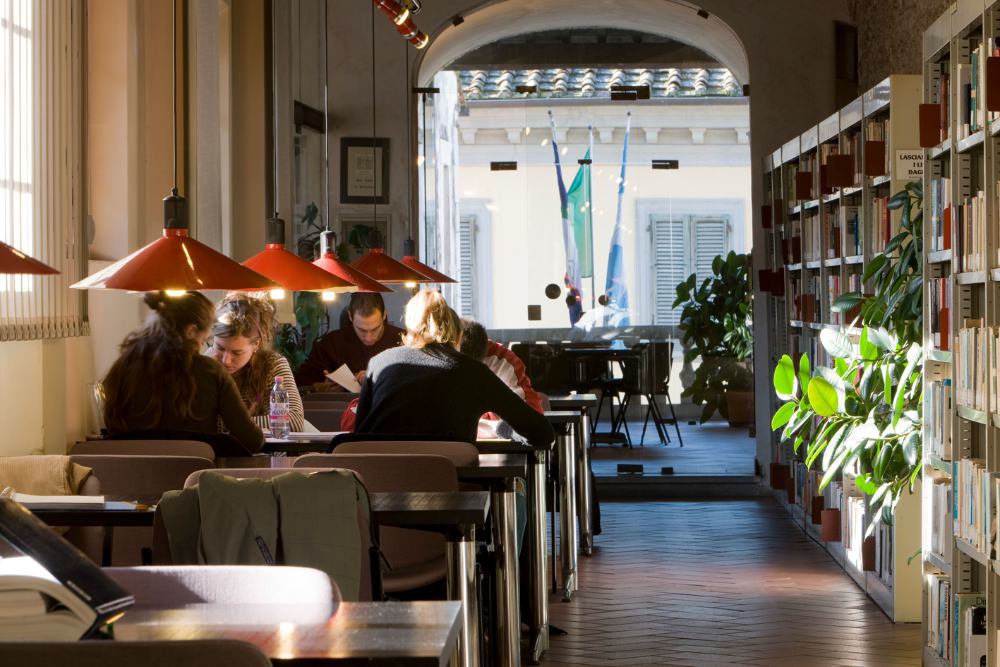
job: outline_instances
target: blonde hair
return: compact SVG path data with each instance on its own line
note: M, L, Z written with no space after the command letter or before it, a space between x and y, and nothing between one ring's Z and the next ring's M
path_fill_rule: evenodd
M407 330L403 337L403 342L406 346L419 349L435 343L457 348L461 334L461 324L459 319L439 292L424 290L412 297L405 307L404 322Z

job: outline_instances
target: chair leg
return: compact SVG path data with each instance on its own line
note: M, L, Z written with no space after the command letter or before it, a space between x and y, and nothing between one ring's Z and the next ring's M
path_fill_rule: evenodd
M640 438L640 442L644 442L645 432L646 432L651 412L651 407L647 407L647 409L644 420L642 432ZM655 424L655 416L654 418L654 426Z
M683 448L683 442L681 434L679 428L679 424L675 414L674 407L668 393L664 392L666 403L669 406L672 418L672 421L675 427L679 442L679 446Z
M628 428L627 419L627 410L631 402L633 394L626 392L623 401L620 401L619 413L616 425L613 430L617 432L624 427L624 433L627 445L632 448L633 444Z
M660 442L660 444L667 445L670 439L663 425L664 420L658 406L655 401L655 394L646 394L647 399L649 402L650 410L654 411L654 422Z

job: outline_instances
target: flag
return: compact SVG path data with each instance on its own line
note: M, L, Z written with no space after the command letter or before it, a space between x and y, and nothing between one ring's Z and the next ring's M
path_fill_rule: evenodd
M623 146L623 154L619 181L616 219L609 252L605 294L607 298L607 305L610 310L617 311L617 322L619 326L626 326L630 325L628 292L625 277L623 238L624 230L622 219L622 209L626 182L625 178L630 130L631 116L630 111L628 115Z
M567 193L568 207L568 213L573 229L578 257L578 262L580 277L584 278L593 277L593 255L591 195L591 166L588 162L580 165ZM585 155L584 160L591 160L591 152L589 148Z
M550 110L549 115L555 164L560 201L564 246L566 257L566 270L564 276L564 282L568 292L567 303L571 325L575 324L582 315L582 306L580 292L581 281L578 249L576 242L576 238L570 217L568 197L562 176L559 151L556 140L554 119Z

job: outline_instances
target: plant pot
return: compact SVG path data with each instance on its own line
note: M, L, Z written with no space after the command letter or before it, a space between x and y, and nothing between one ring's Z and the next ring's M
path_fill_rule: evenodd
M753 423L754 415L754 392L751 390L728 390L724 393L727 406L729 425L734 427L739 426L747 426Z
M812 498L811 513L811 522L815 525L820 525L822 522L822 513L825 508L825 498L821 496L815 496Z
M866 572L870 572L875 570L876 551L876 541L874 536L868 536L863 540L862 549L862 570Z
M839 542L841 539L841 511L838 509L824 509L821 513L821 540L825 542Z

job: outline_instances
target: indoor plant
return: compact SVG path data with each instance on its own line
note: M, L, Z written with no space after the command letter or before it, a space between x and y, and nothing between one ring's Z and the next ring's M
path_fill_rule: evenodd
M782 429L782 440L792 440L797 453L804 443L806 466L819 464L824 472L821 489L847 469L855 472L858 487L871 497L870 505L875 520L868 525L871 531L878 519L891 524L893 511L904 489L911 492L921 473L922 445L921 429L923 388L922 297L921 184L913 181L888 201L889 209L900 209L900 231L866 266L862 278L873 290L873 294L847 293L836 300L832 308L843 313L858 307L863 327L856 344L846 333L828 328L820 332L823 345L834 361L833 368L819 367L811 371L808 356L801 355L797 368L789 355L783 355L774 372L774 388L784 403L772 417L772 430Z
M702 406L701 422L708 421L717 411L725 417L731 417L725 394L729 392L744 392L735 400L743 406L752 405L752 369L750 365L753 344L751 324L752 314L747 255L731 252L727 256L715 256L712 266L713 273L698 284L696 274L692 274L677 286L677 296L672 307L682 306L679 327L685 350L685 362L689 363L700 356L702 364L696 369L692 383L684 389L682 396L691 399L694 404Z

